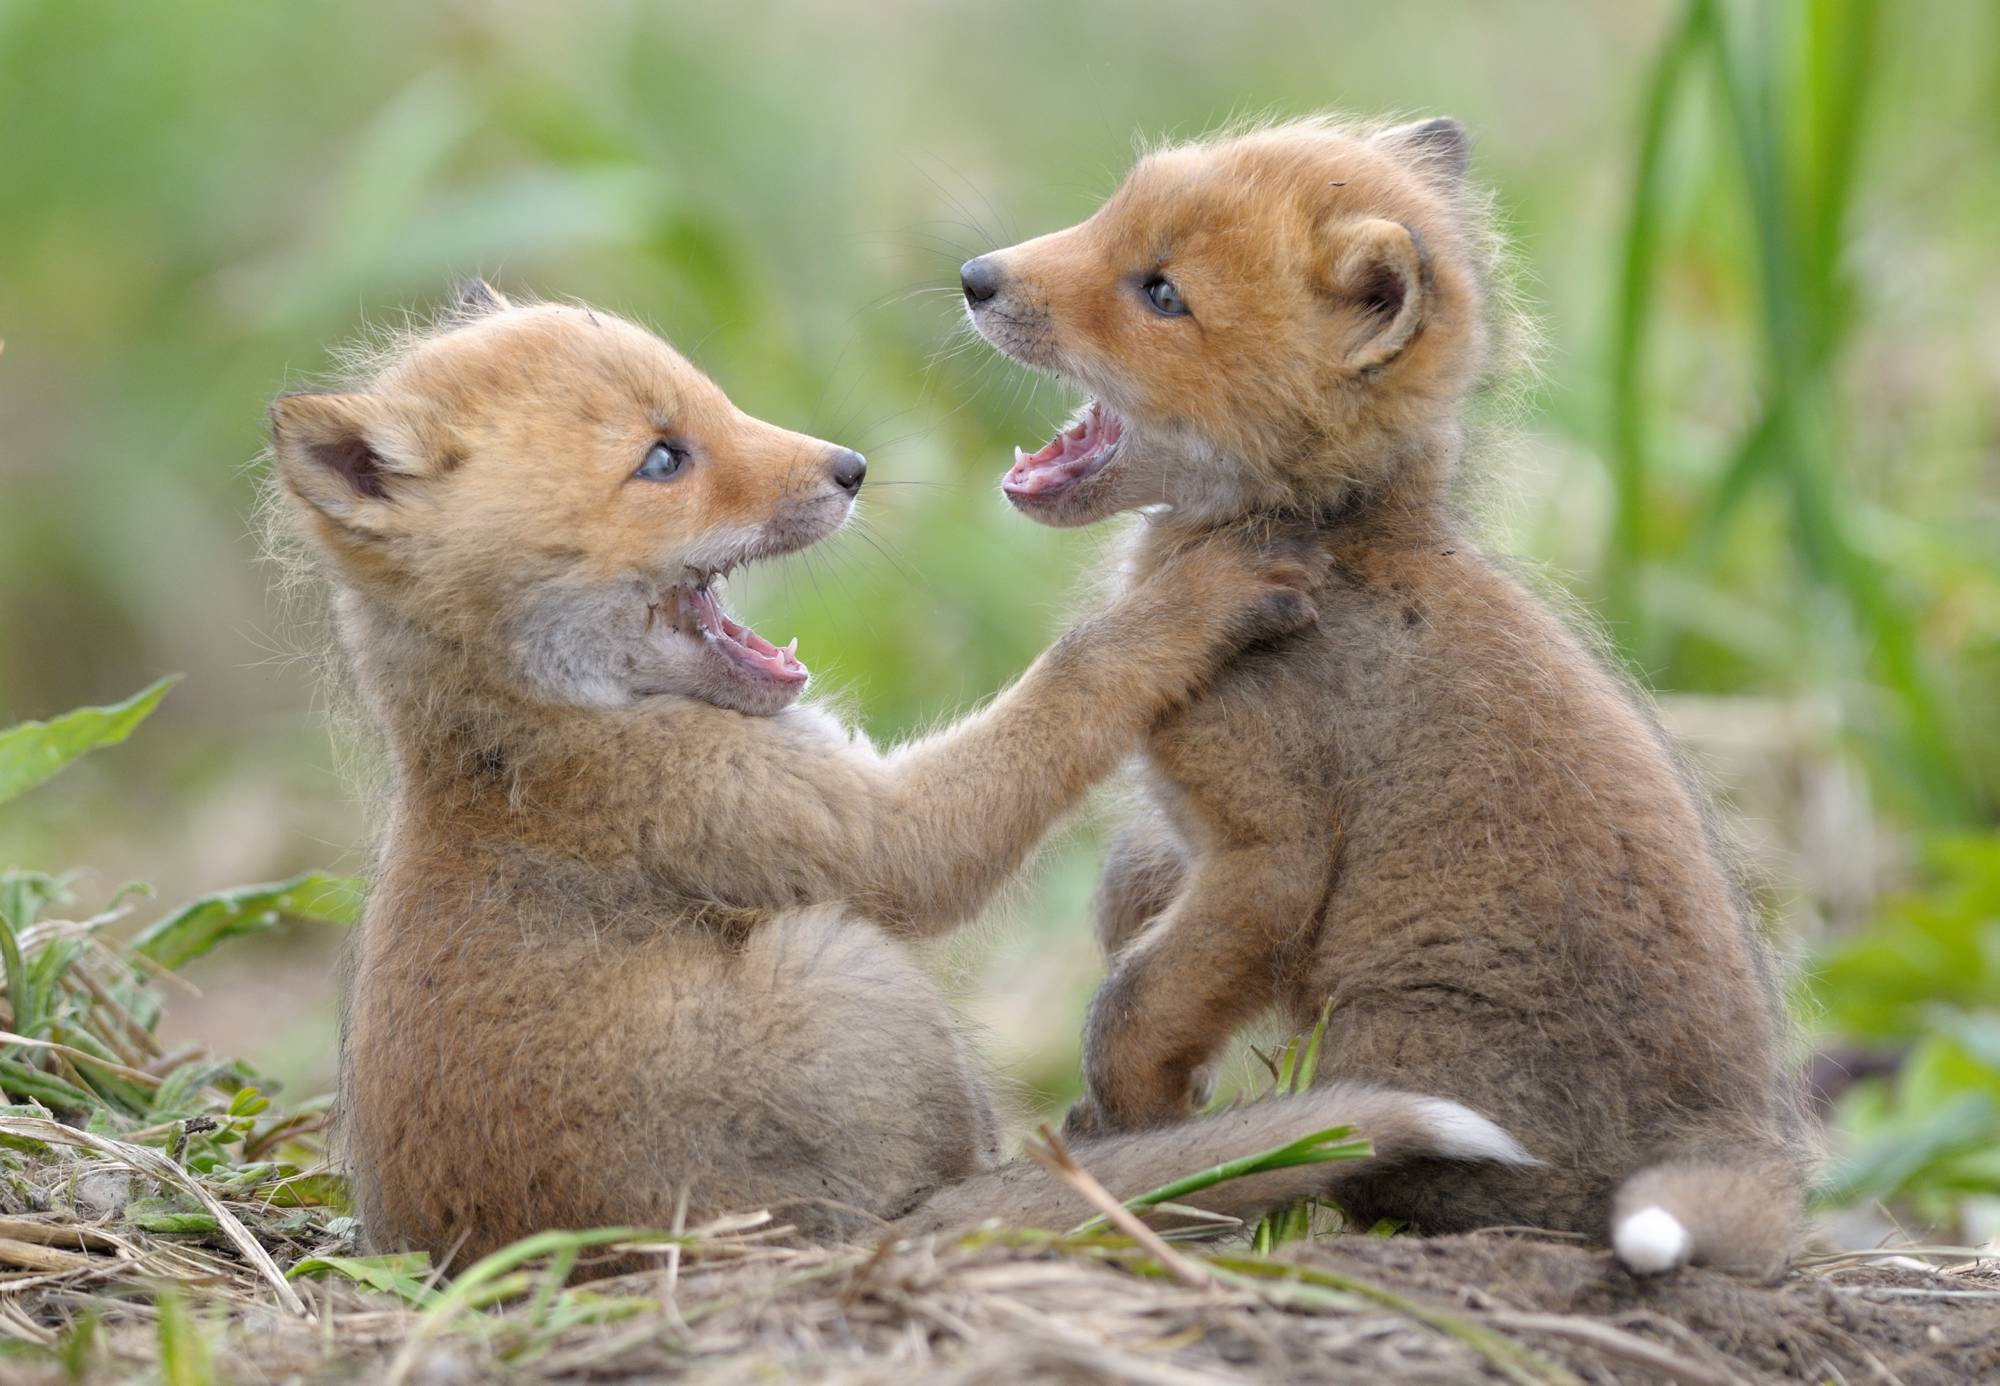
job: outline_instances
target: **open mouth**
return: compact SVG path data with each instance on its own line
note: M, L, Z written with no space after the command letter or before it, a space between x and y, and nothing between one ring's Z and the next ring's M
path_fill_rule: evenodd
M1069 424L1036 453L1026 454L1016 447L1014 464L1002 480L1002 490L1011 500L1026 503L1055 498L1103 469L1114 458L1125 430L1123 419L1095 398Z
M802 684L809 678L808 668L795 656L796 639L783 647L776 646L748 627L730 618L723 610L712 585L718 573L698 574L670 589L674 624L681 632L704 641L748 675L780 685Z

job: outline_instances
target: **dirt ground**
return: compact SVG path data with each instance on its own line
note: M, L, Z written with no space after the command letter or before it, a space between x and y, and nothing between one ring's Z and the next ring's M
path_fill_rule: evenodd
M1697 1269L1642 1283L1613 1267L1606 1252L1521 1234L1489 1233L1441 1239L1336 1237L1267 1257L1191 1247L1187 1259L1209 1283L1179 1283L1163 1264L1113 1238L1058 1242L997 1235L954 1245L800 1250L745 1236L690 1247L656 1271L593 1283L583 1299L590 1323L568 1323L533 1293L499 1309L438 1314L336 1282L298 1281L311 1317L288 1316L246 1285L221 1309L192 1300L214 1377L176 1377L160 1370L158 1308L110 1281L0 1290L9 1317L53 1327L88 1309L101 1315L85 1379L458 1383L496 1381L909 1382L1195 1383L1199 1382L1848 1383L1956 1384L2000 1380L2000 1262L1959 1261L1936 1268L1853 1257L1806 1266L1776 1285L1758 1285ZM0 1379L36 1384L72 1379L54 1359L0 1361Z

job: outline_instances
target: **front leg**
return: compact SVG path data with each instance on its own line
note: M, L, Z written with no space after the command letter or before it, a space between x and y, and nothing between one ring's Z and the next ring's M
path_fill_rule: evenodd
M1134 753L1148 730L1195 698L1232 657L1249 645L1289 635L1317 619L1307 593L1318 580L1320 557L1306 538L1222 535L1190 543L1156 562L1102 610L1076 626L991 704L947 729L883 755L828 734L824 717L792 714L748 738L734 713L719 713L715 747L674 742L677 750L715 760L698 806L663 797L646 843L658 851L648 864L673 880L685 861L704 862L704 899L766 907L841 901L898 937L935 936L975 916L1014 873L1049 829ZM718 892L715 862L730 866L733 888Z
M1186 850L1159 807L1148 804L1122 831L1111 845L1093 904L1096 934L1106 958L1113 957L1170 907L1187 874Z
M1105 609L1069 632L991 705L953 727L889 755L869 791L873 811L844 826L839 861L852 887L841 893L893 932L907 936L935 935L975 915L1013 874L1048 829L1134 752L1146 731L1188 703L1232 657L1250 644L1291 634L1317 619L1306 592L1316 580L1320 558L1306 538L1281 536L1253 544L1234 536L1217 536L1179 550L1132 583Z
M1277 999L1283 967L1296 955L1301 937L1316 927L1329 875L1318 853L1258 845L1219 852L1195 862L1191 879L1167 911L1113 961L1111 973L1092 1002L1085 1030L1085 1094L1066 1123L1073 1134L1150 1127L1195 1115L1197 1079L1236 1031Z

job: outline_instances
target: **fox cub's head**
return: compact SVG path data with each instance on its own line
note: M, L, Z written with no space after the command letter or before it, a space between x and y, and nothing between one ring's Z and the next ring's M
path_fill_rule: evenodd
M615 316L560 304L514 307L476 280L440 329L393 355L349 392L286 394L271 406L277 477L312 540L331 558L347 614L438 642L485 675L542 700L608 706L658 694L685 695L758 714L790 704L808 679L804 664L724 614L716 588L733 566L807 547L841 527L852 508L866 469L860 455L749 417L664 341Z
M1464 184L1468 142L1462 125L1446 119L1371 131L1314 119L1157 151L1142 159L1107 203L1082 224L968 261L961 274L974 327L1008 356L1089 390L1094 397L1048 446L1017 457L1003 488L1018 509L1049 524L1083 524L1119 510L1157 506L1189 521L1215 520L1262 507L1315 507L1394 484L1397 472L1449 454L1457 406L1480 373L1484 348L1482 288L1489 252Z

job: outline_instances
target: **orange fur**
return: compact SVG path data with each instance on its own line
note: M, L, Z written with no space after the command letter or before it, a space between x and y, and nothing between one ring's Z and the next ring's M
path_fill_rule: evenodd
M666 343L615 317L576 307L511 305L476 283L454 316L368 366L342 392L281 397L271 409L280 504L335 590L338 634L394 767L376 882L357 940L343 1042L342 1128L368 1239L463 1261L542 1228L670 1222L765 1206L810 1237L951 1226L999 1211L1046 1224L1078 1215L1062 1186L1024 1170L997 1169L997 1129L978 1062L908 946L974 916L1050 827L1240 648L1310 622L1308 547L1196 541L1060 642L989 706L929 738L883 751L810 704L776 651L746 660L707 603L729 567L815 543L848 517L858 457L745 415ZM1392 1144L1458 1158L1512 1151L1504 1136L1438 1105L1360 1084L1225 1120L1098 1142L1081 1152L1105 1184L1128 1195L1259 1144L1354 1119ZM1240 1215L1329 1187L1335 1174L1305 1172L1221 1196ZM660 480L639 475L667 447Z
M1200 700L1153 730L1143 765L1151 806L1114 850L1098 905L1111 974L1091 1007L1076 1132L1145 1128L1192 1112L1208 1066L1234 1030L1270 1006L1303 1028L1333 999L1321 1074L1447 1095L1506 1124L1543 1166L1378 1164L1339 1193L1350 1213L1442 1231L1502 1221L1607 1233L1629 1175L1620 1218L1660 1206L1617 1244L1635 1270L1657 1271L1689 1256L1756 1271L1784 1262L1799 1213L1804 1147L1772 962L1718 854L1701 795L1638 700L1532 595L1476 549L1448 501L1470 401L1509 325L1492 294L1497 242L1465 177L1466 135L1455 121L1368 128L1312 119L1156 151L1084 223L981 258L963 271L972 321L998 348L1095 393L1077 426L1008 473L1009 498L1043 523L1076 524L1143 509L1129 557L1130 581L1193 536L1312 526L1332 564L1315 628L1241 658Z

